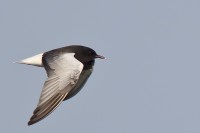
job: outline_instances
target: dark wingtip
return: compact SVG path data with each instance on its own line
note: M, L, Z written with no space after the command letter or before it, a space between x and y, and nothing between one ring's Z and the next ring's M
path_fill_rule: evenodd
M32 123L30 120L28 123L28 127L29 126L33 124L35 123Z
M37 116L33 115L30 119L28 123L28 126L35 124L37 122L39 121L34 121L33 119Z

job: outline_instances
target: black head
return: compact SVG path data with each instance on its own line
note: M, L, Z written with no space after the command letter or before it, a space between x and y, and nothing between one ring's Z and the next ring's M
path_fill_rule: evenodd
M77 59L84 64L95 60L97 58L104 59L106 58L102 56L97 54L94 50L88 47L76 45L72 45L74 46L70 46L73 50L74 53L75 51L75 58Z

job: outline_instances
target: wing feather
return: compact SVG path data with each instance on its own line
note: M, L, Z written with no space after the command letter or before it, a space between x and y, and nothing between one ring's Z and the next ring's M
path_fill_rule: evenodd
M55 110L62 102L68 94L71 89L75 86L78 80L83 68L83 64L77 60L74 56L74 53L70 53L58 55L59 54L58 52L54 53L49 52L51 53L46 52L48 53L44 53L42 61L46 71L48 75L48 79L45 81L44 86L41 93L38 105L37 106L33 113L33 114L28 123L28 125L31 125L41 120L47 116Z
M47 116L56 109L56 107L60 105L67 94L68 93L60 95L59 94L54 96L54 97L51 98L48 102L43 105L40 106L36 108L33 115L28 123L28 125L31 125L41 120Z

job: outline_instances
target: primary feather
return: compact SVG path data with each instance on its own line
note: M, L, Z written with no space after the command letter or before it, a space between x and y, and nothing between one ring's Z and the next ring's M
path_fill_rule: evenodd
M48 77L48 78L44 84L44 85L37 107L33 113L33 115L30 120L28 124L30 125L35 123L44 118L52 112L55 108L59 106L64 99L72 88L73 88L78 80L78 79L83 68L83 64L80 62L75 58L74 57L74 53L66 53L62 55L53 54L46 56L46 54L43 55L43 64L47 73Z

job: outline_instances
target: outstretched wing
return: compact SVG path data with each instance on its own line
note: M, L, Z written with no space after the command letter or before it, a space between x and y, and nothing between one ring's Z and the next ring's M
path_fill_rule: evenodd
M67 95L70 90L75 86L78 80L83 68L83 64L77 60L74 56L74 53L63 53L63 54L52 51L46 53L44 53L42 61L48 76L48 79L45 81L43 89L37 106L33 113L33 115L27 125L31 125L41 120L47 116L57 108L62 102Z

